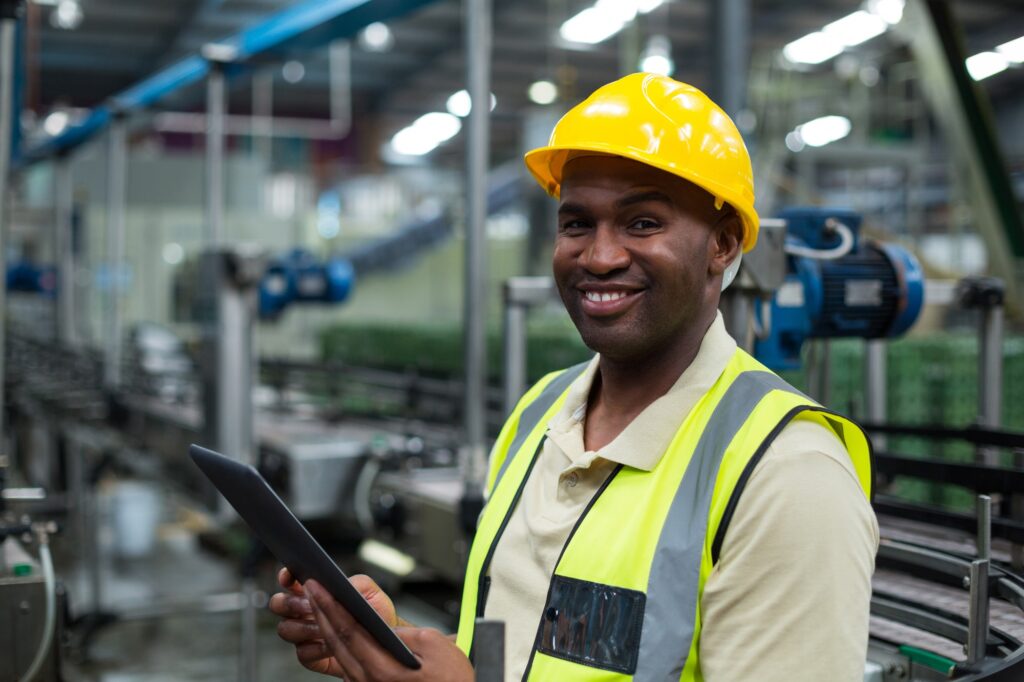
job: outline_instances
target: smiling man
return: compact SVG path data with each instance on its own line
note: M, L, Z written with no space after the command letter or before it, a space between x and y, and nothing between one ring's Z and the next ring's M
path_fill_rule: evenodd
M546 376L522 398L492 450L489 497L471 550L456 642L416 628L398 630L425 663L420 672L392 679L468 679L474 620L481 615L508 624L507 680L759 680L860 680L865 659L871 572L879 535L870 504L871 467L868 441L857 425L809 400L743 352L727 334L717 308L723 284L735 270L741 250L753 249L758 229L749 156L731 120L699 90L665 77L637 73L600 88L558 122L548 146L527 154L527 168L560 203L553 271L563 301L585 343L597 353L591 362ZM295 594L275 596L271 609L285 618L280 630L308 667L355 680L388 679L397 672L337 604L314 585L304 591L282 576ZM399 623L389 602L367 579L358 582L389 622Z

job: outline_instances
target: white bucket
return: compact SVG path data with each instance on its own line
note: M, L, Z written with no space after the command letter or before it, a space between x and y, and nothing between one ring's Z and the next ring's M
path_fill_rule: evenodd
M156 543L157 529L161 514L161 499L159 493L150 485L140 482L126 481L118 484L111 496L114 537L114 550L117 555L124 558L138 558L148 555L153 549Z

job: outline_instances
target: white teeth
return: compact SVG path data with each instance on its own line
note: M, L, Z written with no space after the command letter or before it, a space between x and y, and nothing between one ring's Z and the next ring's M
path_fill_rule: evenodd
M589 291L585 292L585 296L589 301L600 302L613 301L623 298L628 294L625 292L616 292L604 293Z

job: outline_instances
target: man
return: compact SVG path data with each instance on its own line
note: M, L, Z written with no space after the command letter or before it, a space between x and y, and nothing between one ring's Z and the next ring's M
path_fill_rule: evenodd
M527 154L527 167L560 204L553 271L563 301L585 343L598 354L590 363L544 377L513 411L492 452L489 497L470 554L456 643L435 632L403 627L386 596L364 576L356 584L425 664L415 673L401 670L318 585L295 586L284 570L281 581L293 594L275 596L270 608L284 619L278 629L308 668L350 679L468 680L474 619L480 615L507 622L507 680L860 680L865 659L870 578L879 535L869 503L871 470L868 440L856 425L816 405L735 347L716 311L724 279L757 238L750 160L732 121L700 91L668 78L637 73L600 88L557 123L549 146Z

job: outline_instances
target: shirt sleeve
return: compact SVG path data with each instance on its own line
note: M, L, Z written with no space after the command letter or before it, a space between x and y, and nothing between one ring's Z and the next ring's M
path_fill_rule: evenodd
M798 420L786 427L767 451L748 480L725 536L718 562L707 580L701 603L700 666L706 682L756 681L761 682L862 681L867 647L871 581L878 544L877 520L858 482L848 454L835 436L819 424Z

